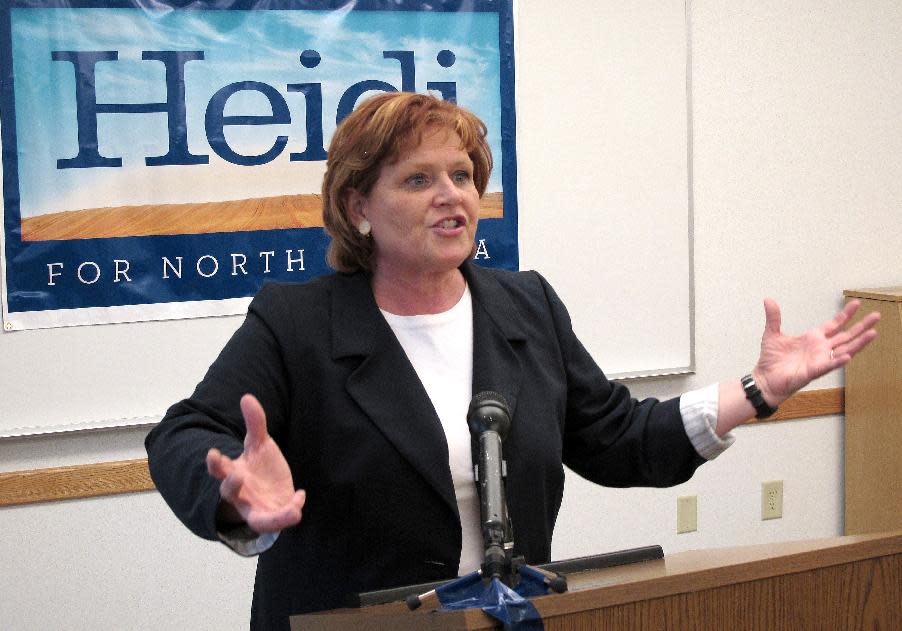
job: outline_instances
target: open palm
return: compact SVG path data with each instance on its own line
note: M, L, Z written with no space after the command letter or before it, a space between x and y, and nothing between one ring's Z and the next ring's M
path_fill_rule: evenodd
M861 305L858 301L851 301L830 320L797 336L790 336L782 333L780 308L774 300L766 299L764 303L766 322L761 344L761 353L755 369L755 379L769 403L774 407L814 379L848 363L852 357L877 335L874 327L879 319L879 313L870 313L848 329L843 329Z
M300 522L305 496L304 490L295 490L290 469L279 447L267 432L265 414L261 404L253 395L247 394L242 397L240 404L247 430L242 454L234 460L215 449L209 451L206 458L209 474L220 481L220 493L226 513L234 521L244 521L257 533L277 532Z

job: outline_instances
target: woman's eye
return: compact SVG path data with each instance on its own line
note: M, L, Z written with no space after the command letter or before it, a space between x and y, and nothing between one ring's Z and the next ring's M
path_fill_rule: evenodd
M427 185L428 181L426 177L422 174L417 174L408 178L407 183L411 186L415 188L421 188Z
M454 178L455 182L461 183L465 183L469 181L471 177L469 172L461 170L454 173Z

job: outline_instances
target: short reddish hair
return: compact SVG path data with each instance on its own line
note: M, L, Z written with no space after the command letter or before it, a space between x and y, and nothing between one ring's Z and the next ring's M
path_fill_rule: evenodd
M370 269L374 248L372 239L363 237L350 220L346 204L347 192L354 190L365 196L369 194L379 177L382 166L396 161L404 150L419 145L425 133L436 129L452 130L461 140L461 149L467 153L474 165L473 182L481 198L484 194L493 165L485 124L475 115L453 103L428 95L406 92L392 92L373 97L365 101L340 123L330 143L322 189L323 212L325 228L331 239L327 255L329 265L341 273Z

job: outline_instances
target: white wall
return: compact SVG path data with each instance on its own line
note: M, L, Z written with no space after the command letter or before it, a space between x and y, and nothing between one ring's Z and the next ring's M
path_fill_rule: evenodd
M635 395L668 395L748 372L756 358L763 320L762 297L773 296L782 305L784 330L798 332L829 317L842 303L842 289L902 284L899 245L902 241L902 130L902 5L893 1L861 3L698 0L692 3L693 164L696 352L697 375L635 384ZM681 487L664 491L595 489L572 474L553 553L560 556L660 542L666 551L840 534L842 530L842 418L830 418L740 428L735 446ZM760 482L773 479L785 479L783 520L760 522ZM699 494L699 533L675 535L676 496ZM814 382L812 389L842 385L841 373Z
M893 0L850 3L833 0L765 1L696 0L692 6L696 375L634 383L634 394L666 396L747 372L756 358L764 295L776 297L784 307L784 329L796 332L831 315L840 305L843 288L902 284L897 244L902 243L902 62L902 5ZM228 554L221 546L195 540L178 524L155 493L140 494L0 509L0 625L17 630L122 628L137 629L235 629L246 628L254 564ZM652 543L662 543L666 551L841 534L842 524L842 418L834 417L739 428L735 446L681 487L662 491L594 489L571 474L553 550L558 558ZM141 429L0 441L0 470L10 470L143 457ZM785 479L784 519L765 522L759 520L760 481ZM699 495L699 532L675 535L676 495ZM841 374L813 383L815 389L841 385ZM577 328L588 332L591 321L577 319ZM544 208L522 208L523 218ZM524 267L535 253L523 252ZM569 304L584 297L563 296Z

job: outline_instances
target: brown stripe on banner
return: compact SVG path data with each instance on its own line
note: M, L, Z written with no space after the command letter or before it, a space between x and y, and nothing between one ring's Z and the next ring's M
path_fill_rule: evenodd
M155 487L150 477L146 459L129 460L0 473L0 506L5 506L146 491L154 490Z
M148 471L146 459L132 460L0 473L0 506L7 506L136 492L151 491L155 488ZM844 388L831 388L799 392L781 405L777 413L768 419L750 421L757 423L809 418L842 414L844 410Z

